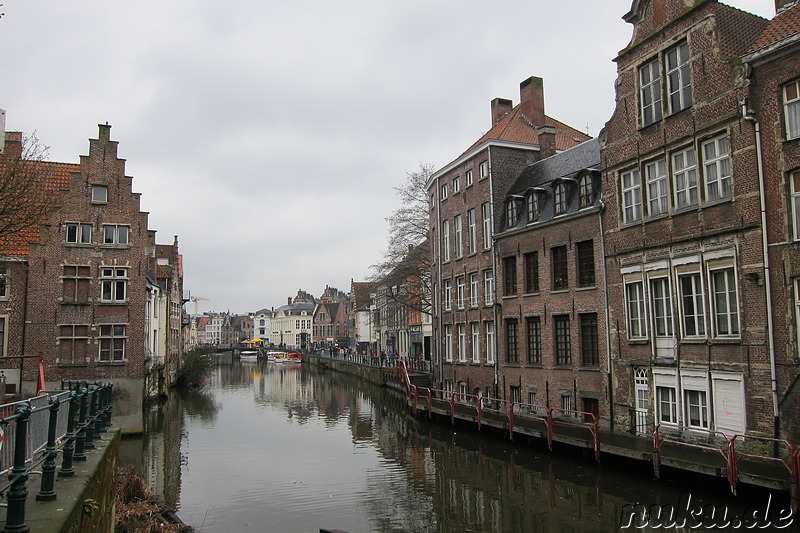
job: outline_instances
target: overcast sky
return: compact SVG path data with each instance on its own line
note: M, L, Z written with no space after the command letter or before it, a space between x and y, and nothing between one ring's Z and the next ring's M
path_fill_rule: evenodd
M144 0L132 3L104 0L4 0L0 22L0 107L7 112L6 130L35 132L55 161L74 162L88 151L88 139L98 137L97 124L108 122L129 176L161 244L168 244L177 234L185 268L184 290L202 298L197 310L243 313L282 305L301 288L319 297L327 284L348 292L351 278L364 281L388 244L386 218L399 204L394 188L423 162L442 168L490 128L490 101L497 96L519 102L519 83L533 74L544 78L547 115L596 136L614 109L615 54L629 42L632 28L620 18L631 8L632 0L497 0L491 3L468 0L233 0ZM774 14L774 0L732 0L726 3L768 18Z

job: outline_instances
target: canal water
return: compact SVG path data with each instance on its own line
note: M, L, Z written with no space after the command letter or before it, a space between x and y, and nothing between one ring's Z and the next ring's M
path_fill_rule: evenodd
M411 417L395 393L347 376L308 365L269 362L249 363L229 360L218 366L202 391L174 396L147 415L144 439L124 440L120 463L134 464L150 486L186 522L202 532L318 532L322 527L350 532L615 532L628 523L659 531L657 519L669 520L670 514L655 516L653 511L676 509L676 518L702 505L729 513L728 520L746 514L744 504L760 506L752 516L774 516L778 496L767 511L769 493L729 498L727 485L708 481L703 485L684 479L652 480L650 467L636 463L595 463L592 458L568 449L555 454L535 443L512 443L500 436L480 436L472 432ZM720 528L690 528L691 523L669 531L702 531Z

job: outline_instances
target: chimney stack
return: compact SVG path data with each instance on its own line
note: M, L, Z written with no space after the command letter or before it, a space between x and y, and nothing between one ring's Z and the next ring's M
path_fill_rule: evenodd
M520 101L521 111L531 122L534 127L539 127L545 124L544 88L542 78L533 76L520 83Z
M14 159L22 157L22 132L5 132L4 137L4 148L0 155L10 159Z
M498 124L513 108L513 104L511 100L502 98L495 98L491 103L491 109L492 127Z
M293 298L289 297L287 299L287 305L291 305L292 303L292 299Z
M543 159L556 154L556 131L555 127L551 125L542 126L537 129L538 136L539 152L541 158Z

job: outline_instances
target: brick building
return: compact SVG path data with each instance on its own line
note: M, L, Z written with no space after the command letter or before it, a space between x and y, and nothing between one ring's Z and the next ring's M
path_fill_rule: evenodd
M611 391L614 422L644 435L651 435L654 423L690 434L756 432L772 436L773 426L765 292L763 285L763 255L755 140L752 126L742 116L740 103L746 96L744 68L740 60L767 25L767 20L711 0L635 0L625 20L633 25L633 40L617 55L616 109L601 135L606 266L609 302L610 344L614 348Z
M521 173L505 198L495 237L495 252L497 264L498 370L502 398L529 405L529 409L548 407L557 409L560 416L577 417L577 412L590 413L607 425L610 417L606 336L606 306L603 270L603 238L600 221L600 150L598 140L591 140L533 164ZM471 352L470 362L480 355L476 352Z
M36 162L42 169L49 169L43 189L59 196L58 203L42 223L14 239L4 239L4 264L8 266L6 284L11 290L6 301L11 312L4 317L6 325L4 345L10 348L9 355L43 355L45 376L49 383L63 378L114 381L119 401L115 402L115 415L131 415L131 427L141 426L141 407L146 391L161 391L174 378L177 362L169 359L179 352L183 344L182 262L177 250L177 239L172 246L156 248L155 231L148 228L148 213L140 211L140 194L132 192L132 178L125 175L125 161L117 157L118 142L110 140L110 125L100 125L98 138L89 140L89 155L81 156L79 164ZM5 152L6 162L21 152L12 148L21 140L19 134L6 134L12 149ZM36 364L25 366L22 383L36 383ZM19 366L17 361L6 364L5 375L12 375ZM152 359L155 354L168 359L162 364ZM154 287L164 296L152 298ZM36 392L23 387L23 393ZM152 320L159 315L165 320Z
M773 403L761 416L777 416L776 435L795 443L800 442L800 427L790 422L800 420L800 338L798 334L800 326L800 9L797 2L776 0L777 13L743 60L749 76L747 111L753 129L759 137L761 167L759 171L763 181L764 215L769 254L765 261L767 275L759 278L759 283L764 283L771 296L768 319L772 333L770 349L772 353L770 371L775 380L775 388L769 391Z
M587 140L588 136L545 115L543 80L532 76L520 84L520 103L515 107L510 100L497 98L491 102L491 129L462 154L432 175L427 186L430 203L430 236L432 245L431 288L433 298L432 353L434 364L434 378L440 388L496 397L500 394L496 364L495 259L492 235L502 213L495 206L502 206L510 188L523 168L543 158Z

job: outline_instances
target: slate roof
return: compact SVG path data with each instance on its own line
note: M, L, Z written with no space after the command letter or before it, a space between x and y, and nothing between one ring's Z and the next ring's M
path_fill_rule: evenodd
M600 148L598 139L591 139L568 150L561 152L530 165L521 172L508 194L506 200L514 197L521 200L534 191L538 191L540 202L540 211L539 222L554 218L553 186L561 178L575 178L585 170L599 171L600 165ZM568 205L567 214L578 211L578 186L567 187L568 195ZM593 179L594 205L599 203L601 196L601 183L598 175ZM520 212L518 228L528 224L527 213L524 212L524 201L520 206ZM506 219L502 216L501 231L505 231L512 228L505 228Z

